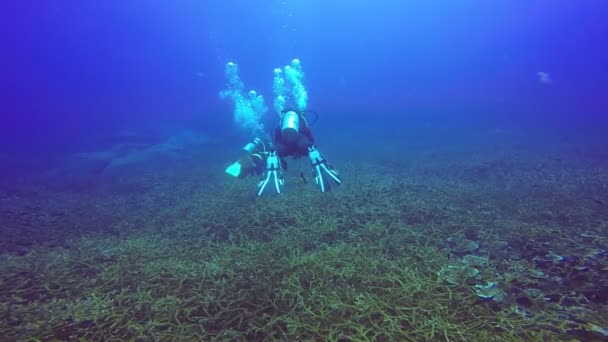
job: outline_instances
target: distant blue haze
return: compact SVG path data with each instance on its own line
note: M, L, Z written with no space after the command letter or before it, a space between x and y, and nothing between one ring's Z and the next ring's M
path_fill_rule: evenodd
M26 0L4 1L0 8L0 98L1 102L0 149L6 153L27 156L85 149L104 141L120 130L158 130L169 126L194 127L214 136L233 131L230 103L219 100L218 93L224 85L223 69L226 61L238 62L245 85L263 94L271 108L272 70L297 57L303 62L311 107L325 118L354 115L362 119L381 116L407 124L409 118L432 117L470 121L480 119L515 125L528 122L565 128L605 129L608 104L608 1L596 0L542 0L442 1L352 0L348 1L260 0L104 1ZM541 82L538 72L546 73L551 82Z

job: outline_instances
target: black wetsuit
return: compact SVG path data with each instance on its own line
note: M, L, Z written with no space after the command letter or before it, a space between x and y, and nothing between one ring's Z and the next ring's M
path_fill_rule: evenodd
M308 148L314 144L314 138L305 119L300 115L300 123L301 123L298 135L293 141L289 141L283 137L280 124L273 130L273 144L277 154L280 158L283 166L286 169L287 165L284 158L290 156L296 158L307 156L309 152Z

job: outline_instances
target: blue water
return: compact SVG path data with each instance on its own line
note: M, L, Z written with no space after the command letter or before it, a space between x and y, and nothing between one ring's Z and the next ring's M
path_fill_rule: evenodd
M605 40L607 5L604 1L459 1L447 3L440 1L408 2L396 1L198 1L162 2L84 1L11 2L2 5L2 136L2 150L35 152L68 150L99 142L120 129L153 130L169 125L198 125L214 136L233 129L230 104L217 98L224 85L223 68L227 61L238 62L245 85L272 99L272 70L298 57L303 63L310 99L309 108L321 112L324 119L343 113L359 113L373 125L380 114L408 125L412 115L434 116L441 115L458 120L501 122L499 125L538 122L545 126L569 129L572 125L597 128L597 119L605 124L607 64ZM539 81L538 72L548 73L551 83L545 84Z

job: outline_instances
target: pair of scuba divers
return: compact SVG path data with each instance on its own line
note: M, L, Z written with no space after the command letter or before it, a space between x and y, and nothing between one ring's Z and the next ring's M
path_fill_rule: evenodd
M314 138L304 115L292 109L281 112L279 123L272 133L272 141L266 142L260 138L256 138L243 147L241 158L226 169L227 174L241 178L253 175L261 176L257 186L257 196L282 194L284 182L283 171L287 169L286 157L300 158L307 155L311 165L315 182L321 192L329 192L333 185L340 185L342 181L337 171L317 149L314 144ZM301 179L306 182L302 172L300 171Z

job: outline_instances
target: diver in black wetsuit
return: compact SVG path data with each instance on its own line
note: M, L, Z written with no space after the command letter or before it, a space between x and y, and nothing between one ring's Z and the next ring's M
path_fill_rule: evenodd
M273 131L272 140L276 153L281 160L281 164L285 170L288 167L285 158L289 156L295 158L299 158L308 155L309 149L314 143L314 138L304 115L298 113L293 110L287 110L283 112L280 122Z
M269 194L280 194L284 185L283 170L287 169L286 157L300 158L308 155L313 171L316 184L322 192L330 192L332 184L341 184L342 181L337 171L314 146L314 137L304 115L291 109L281 112L279 123L273 131L272 138L272 144L266 144L261 139L257 138L243 148L244 156L238 161L227 168L226 172L234 176L241 177L254 174L261 174L262 177L258 184L258 196Z

